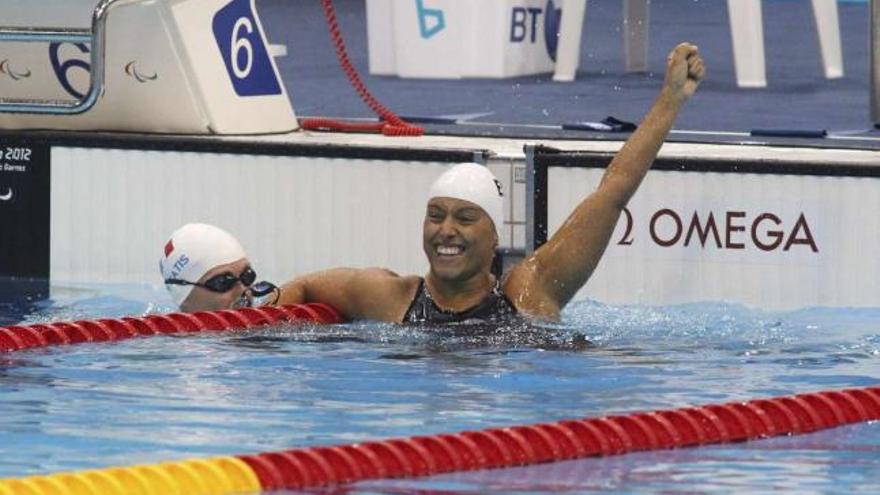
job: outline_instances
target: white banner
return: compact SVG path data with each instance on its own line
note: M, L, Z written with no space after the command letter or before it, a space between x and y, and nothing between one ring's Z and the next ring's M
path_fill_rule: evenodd
M553 71L561 11L561 1L547 0L367 0L369 58L371 73L416 78L451 78L474 77L499 78Z
M700 301L732 301L769 309L814 306L880 306L880 259L875 254L880 238L880 179L867 178L721 173L651 171L621 217L604 258L588 284L578 295L612 303L672 304ZM549 177L548 231L554 232L580 200L594 190L604 171L600 169L550 168Z

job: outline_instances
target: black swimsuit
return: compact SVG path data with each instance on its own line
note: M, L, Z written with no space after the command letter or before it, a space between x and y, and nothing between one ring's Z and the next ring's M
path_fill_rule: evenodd
M492 291L479 303L470 309L459 312L444 310L438 307L428 291L424 279L421 279L418 289L414 298L402 320L403 323L425 323L440 324L466 322L496 322L508 320L517 316L517 310L507 297L502 292L500 283L497 279Z

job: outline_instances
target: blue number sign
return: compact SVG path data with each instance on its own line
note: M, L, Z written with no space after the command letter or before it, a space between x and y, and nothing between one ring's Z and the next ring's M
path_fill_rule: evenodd
M281 87L274 71L251 6L251 0L234 0L217 12L213 20L213 32L236 94L243 97L281 94Z

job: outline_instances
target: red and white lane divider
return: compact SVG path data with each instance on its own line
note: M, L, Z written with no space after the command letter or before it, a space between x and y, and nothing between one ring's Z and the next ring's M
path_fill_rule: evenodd
M593 456L731 442L774 436L800 434L847 424L880 419L880 390L877 386L704 406L455 433L385 440L347 445L307 448L258 454L201 459L0 480L0 495L17 494L207 493L216 494L253 493L268 490L309 488L371 479L422 476L457 471L511 467ZM340 323L342 319L334 309L321 303L212 312L188 313L31 325L0 328L0 351L14 351L44 346L121 340L138 336L249 329L284 322Z
M0 327L0 352L18 351L31 348L92 342L117 341L142 336L219 331L242 330L285 322L312 322L321 324L340 323L344 321L335 309L325 304L310 303L306 304L191 313L178 313L86 321L49 323L20 326Z
M250 455L208 458L0 480L0 494L157 494L227 494L310 488L373 479L424 476L448 472L511 467L586 457L740 441L772 436L805 433L847 424L880 419L880 387L867 387L670 410L446 434L394 439L346 445L307 448Z

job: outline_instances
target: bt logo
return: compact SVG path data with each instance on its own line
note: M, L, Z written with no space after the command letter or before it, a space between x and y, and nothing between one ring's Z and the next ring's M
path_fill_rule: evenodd
M444 12L440 9L432 8L426 8L424 4L424 0L415 0L419 24L420 34L423 39L429 39L445 29L446 25ZM429 25L429 20L433 20L433 25Z
M539 19L543 14L543 28L545 44L549 58L555 62L558 42L558 36L562 12L560 8L556 8L553 0L548 0L543 9L538 7L513 7L511 14L510 43L517 43L528 42L534 44L537 40Z

